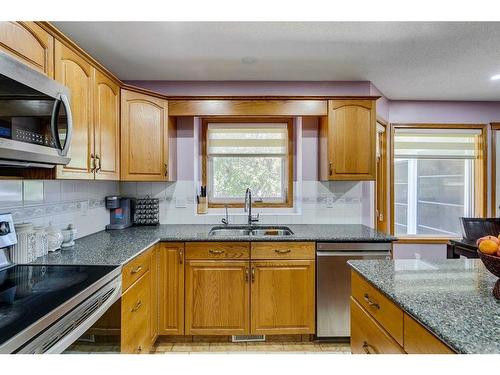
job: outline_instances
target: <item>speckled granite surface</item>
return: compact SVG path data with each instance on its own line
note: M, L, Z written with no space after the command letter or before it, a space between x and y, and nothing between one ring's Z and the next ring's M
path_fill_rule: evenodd
M365 242L390 242L396 238L384 234L362 225L285 225L295 233L290 236L238 236L234 237L226 236L208 236L209 231L215 225L162 225L154 227L133 227L118 231L103 231L77 240L75 246L68 250L60 250L35 260L34 263L43 264L80 264L91 265L95 264L118 265L125 263L158 241L297 241Z
M348 261L350 265L404 310L411 315L443 341L460 353L500 353L500 301L495 300L491 294L496 277L489 273L479 259L452 259L440 261L401 260L358 260Z

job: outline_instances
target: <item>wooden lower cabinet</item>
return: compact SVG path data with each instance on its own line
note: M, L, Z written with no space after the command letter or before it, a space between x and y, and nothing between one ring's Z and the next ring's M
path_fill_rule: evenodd
M185 335L237 335L248 334L250 329L250 296L249 269L250 265L248 260L187 260L186 265L185 322Z
M122 296L121 327L121 353L148 353L152 347L151 340L151 317L152 311L150 290L151 284L151 273L148 271L127 290Z
M351 283L352 287L351 302L351 351L355 354L387 354L391 353L426 354L451 354L455 352L423 326L410 316L397 305L386 297L363 277L353 270Z
M455 352L451 349L420 324L407 314L404 315L404 350L409 354L451 354Z
M251 334L311 334L315 332L315 260L269 260L267 261L252 261L251 268Z
M351 350L353 354L402 354L405 352L392 337L360 306L355 299L351 297Z
M184 243L161 243L158 247L159 281L159 315L158 330L160 335L184 335Z

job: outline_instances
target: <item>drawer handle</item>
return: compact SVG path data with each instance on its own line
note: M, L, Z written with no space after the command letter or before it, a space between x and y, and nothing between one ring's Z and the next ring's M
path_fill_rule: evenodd
M140 272L142 269L142 265L139 265L136 269L132 270L131 269L131 274L135 274Z
M380 309L380 305L372 300L370 296L366 293L364 295L364 299L370 307L373 307L377 309Z
M370 346L365 340L363 343L362 349L363 347L364 352L367 354L373 354L375 353L371 353L369 349L370 347Z
M131 312L136 312L142 305L141 299L140 301L139 299L131 310Z
M138 346L137 350L139 353L142 352L142 346L140 346L142 345Z
M275 252L279 254L284 254L289 253L292 251L289 249L275 249Z
M215 255L219 255L225 253L225 250L214 250L210 249L209 252L211 254Z

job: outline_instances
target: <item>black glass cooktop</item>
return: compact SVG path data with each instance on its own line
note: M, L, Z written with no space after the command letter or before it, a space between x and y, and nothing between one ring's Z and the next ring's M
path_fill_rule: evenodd
M105 276L116 268L116 266L94 266L16 265L0 271L0 345L16 335L43 317Z

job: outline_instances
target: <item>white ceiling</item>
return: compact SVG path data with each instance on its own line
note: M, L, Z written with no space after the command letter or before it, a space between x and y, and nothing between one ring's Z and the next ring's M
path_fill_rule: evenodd
M309 81L372 81L389 99L458 100L500 100L500 81L491 81L490 76L500 73L500 22L490 23L460 22L451 23L409 22L245 22L53 22L57 27L98 60L124 80L206 80ZM251 64L241 63L244 57L257 60Z

